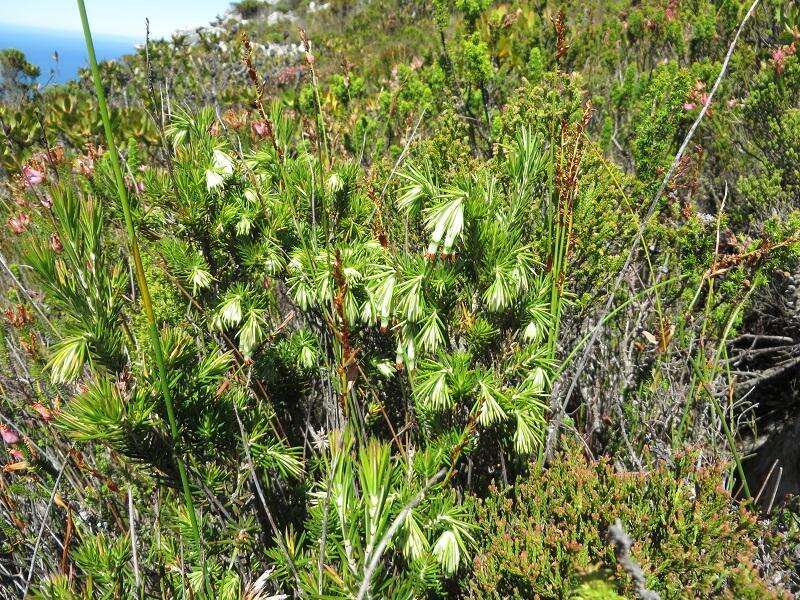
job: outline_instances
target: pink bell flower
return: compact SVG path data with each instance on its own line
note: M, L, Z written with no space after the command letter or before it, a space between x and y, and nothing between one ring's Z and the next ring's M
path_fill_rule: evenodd
M24 165L22 168L22 172L25 183L28 187L33 187L38 185L42 183L44 179L44 173L34 168L29 165Z
M20 437L18 433L9 427L5 425L0 425L0 435L5 443L9 445L18 443L20 441Z

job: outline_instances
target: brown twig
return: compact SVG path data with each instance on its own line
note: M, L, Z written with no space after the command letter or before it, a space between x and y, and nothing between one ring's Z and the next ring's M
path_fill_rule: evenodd
M263 86L260 81L252 60L253 49L247 33L243 31L241 35L244 49L244 60L248 76L253 86L256 93L256 105L260 115L265 124L267 137L269 138L279 158L282 158L282 152L277 143L274 131L274 126L264 107L264 99Z
M641 567L633 558L630 553L630 549L633 544L633 540L628 535L625 531L620 520L616 519L613 525L609 527L607 534L609 541L614 545L614 549L617 560L620 565L626 571L633 581L636 594L640 600L661 600L658 593L647 588L644 572Z

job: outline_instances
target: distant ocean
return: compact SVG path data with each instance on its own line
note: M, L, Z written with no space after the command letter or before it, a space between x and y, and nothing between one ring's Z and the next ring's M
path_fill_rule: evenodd
M33 28L4 24L0 24L0 49L15 48L24 52L28 61L38 66L41 72L39 82L43 84L49 82L62 83L75 78L79 69L89 66L83 35L78 32L61 31L39 28ZM116 59L123 55L134 52L138 40L107 36L96 35L93 39L98 60ZM58 62L54 61L54 52L58 52Z

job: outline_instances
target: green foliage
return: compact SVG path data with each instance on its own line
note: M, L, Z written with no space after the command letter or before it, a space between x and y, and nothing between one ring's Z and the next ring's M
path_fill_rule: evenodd
M641 180L655 184L660 172L667 167L675 153L677 145L678 126L683 120L684 110L683 106L688 96L692 83L689 73L678 68L676 64L671 63L655 71L651 80L643 91L636 110L637 124L633 129L632 153L636 161L637 174Z
M800 59L785 49L778 49L786 55L779 64L769 65L760 72L753 84L751 92L741 104L742 128L749 132L745 148L759 157L757 168L753 172L743 175L739 182L739 189L752 210L761 213L776 205L790 206L800 190L800 172L797 167L800 156L800 115L795 100L800 89Z
M479 17L491 4L490 0L455 0L455 8L459 11L463 13L465 19L472 28Z
M470 37L464 39L461 49L461 53L466 71L468 80L475 85L481 85L490 79L492 72L492 67L491 60L486 43L480 40L479 34L474 34Z
M0 100L18 101L20 96L24 95L32 86L32 82L40 75L40 69L26 59L24 53L19 50L11 48L0 50Z
M654 193L704 99L749 2L576 1L494 5L484 0L437 0L432 4L371 0L365 3L239 2L236 17L191 36L176 35L101 67L149 289L153 297L155 334L146 318L107 151L89 77L36 92L32 71L10 53L23 93L0 100L3 221L7 221L0 284L21 288L3 299L0 415L15 422L4 435L10 462L2 473L0 556L25 573L37 532L17 522L17 512L37 524L62 464L66 465L35 568L32 598L144 597L255 600L283 597L632 597L633 587L603 535L618 516L635 542L631 553L661 597L767 597L788 580L766 555L764 576L754 569L757 543L767 555L774 540L719 486L733 484L723 460L738 453L750 408L730 341L771 312L758 305L797 265L800 64L794 48L800 15L777 0L764 0L740 41L722 85L650 221L642 222ZM590 464L573 449L549 461L559 433L579 434L590 452L610 457ZM161 343L178 433L173 439L153 354ZM177 457L185 462L199 530L179 498ZM273 22L271 10L289 11L306 29L312 53L298 52L295 20ZM243 64L242 31L251 38L256 84ZM680 454L687 439L702 442L701 455ZM579 360L592 331L598 333L584 363ZM563 39L554 30L564 8Z
M90 364L115 372L121 369L124 362L122 329L123 287L127 276L106 247L103 229L103 207L91 198L84 198L72 187L64 186L51 189L52 209L55 220L55 229L47 245L38 242L33 245L29 261L47 291L50 301L66 315L64 336L55 346L48 366L55 382L72 381L80 375L85 365Z
M293 558L299 567L300 584L308 595L356 596L376 553L385 553L398 556L389 562L395 566L384 569L384 561L377 561L378 569L372 576L371 592L386 597L412 597L438 587L437 579L458 569L473 541L470 526L452 494L439 485L444 470L437 472L440 458L428 452L403 459L392 457L390 445L371 440L355 454L353 436L347 431L329 434L325 456L326 474L313 494L315 498L306 527L307 534L288 538L287 547L296 548ZM274 558L288 574L288 567L282 554L271 552ZM317 559L319 553L325 566L324 573L318 572Z
M242 0L233 3L232 7L242 18L249 19L257 15L260 10L264 7L265 3L261 0Z
M545 70L545 62L543 54L540 48L536 47L532 47L530 51L527 63L528 73L527 73L529 80L535 84L541 80Z
M673 466L658 466L645 473L618 473L606 458L592 463L574 446L546 469L535 466L530 476L504 492L497 491L485 500L472 500L474 516L481 532L471 577L465 578L462 588L470 598L494 594L509 598L550 597L576 597L580 598L629 596L633 584L615 558L613 548L604 537L607 527L618 517L633 541L632 558L640 564L647 578L647 586L666 598L709 598L724 595L739 598L773 597L755 568L756 549L751 540L760 535L760 526L744 507L737 507L719 483L718 469L697 469L694 453L677 456ZM602 572L605 583L584 581L585 573ZM598 596L600 589L611 587L610 596Z

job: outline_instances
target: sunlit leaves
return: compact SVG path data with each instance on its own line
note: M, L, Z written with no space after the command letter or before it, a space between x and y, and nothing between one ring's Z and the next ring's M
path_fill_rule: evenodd
M98 533L93 535L89 534L83 538L72 553L72 559L80 570L94 580L99 597L112 598L115 594L128 596L135 595L133 588L133 579L131 575L131 545L129 536L125 534L112 538L108 533Z
M330 440L329 474L330 480L315 496L316 501L313 506L314 524L327 511L329 537L325 543L326 564L330 565L325 586L330 594L352 596L361 584L373 556L389 558L378 562L378 568L371 580L371 589L384 594L409 588L417 577L427 578L454 572L463 561L473 543L465 513L455 504L449 492L437 485L426 490L422 486L441 465L440 459L426 451L413 461L406 462L392 452L389 444L372 439L361 446L357 453L353 451L354 439L349 429L343 432L333 431ZM403 568L394 568L391 553L403 553ZM311 573L316 573L316 562L311 562L308 567ZM408 505L420 492L424 492L408 510ZM311 557L319 549L315 546L309 546Z
M422 205L422 201L426 199L433 199L438 193L438 186L431 167L430 163L424 162L421 167L416 167L410 164L404 171L400 172L400 176L405 180L405 185L401 188L398 200L398 206L409 214L416 215L420 213Z
M487 373L478 378L478 394L480 409L478 420L481 425L488 426L499 422L507 418L507 414L503 407L507 402L506 398L500 389L494 374Z
M523 330L523 338L530 343L537 343L543 341L547 336L552 325L552 315L550 311L549 295L551 282L550 278L539 278L535 283L533 292L530 296L530 301L527 303L526 310L528 321Z
M414 275L404 278L400 283L396 285L395 292L397 300L397 309L402 318L411 322L417 322L422 316L424 308L424 298L423 293L424 273Z
M433 553L445 573L452 574L456 571L463 557L468 551L468 545L475 543L469 531L472 527L466 519L466 515L463 509L446 497L437 506L439 512L435 520L436 525L444 528L433 546Z
M445 363L441 363L431 360L421 361L415 375L415 382L413 387L415 398L424 405L438 411L451 407L451 392L447 377L453 372L451 366Z
M433 551L434 554L447 573L451 573L455 571L458 565L460 558L460 549L455 534L449 530L445 530L439 537L434 546Z
M50 302L65 313L67 329L64 339L53 347L49 363L55 381L62 382L73 380L80 375L82 367L89 362L113 370L121 367L125 360L120 322L123 308L123 291L127 276L119 263L107 255L103 233L104 213L101 206L91 198L81 196L71 187L52 187L52 209L56 218L54 223L60 246L57 252L49 244L34 245L28 256L28 262L37 274Z
M544 151L542 139L533 133L530 128L526 127L520 129L510 150L506 168L514 187L511 205L513 217L522 216L525 210L529 210L534 200L537 196L537 188L541 185L547 174L548 162L548 154Z
M208 288L211 284L213 279L208 266L202 254L183 240L170 238L164 240L162 244L162 251L168 268L181 278L190 286L192 293L196 294L201 290Z
M269 314L267 308L267 301L262 293L244 285L236 285L230 289L218 307L212 319L212 324L221 331L228 329L235 329L241 351L246 357L250 357L254 351L265 338L269 329Z
M176 149L200 138L208 137L211 125L216 117L212 108L207 107L196 112L192 112L182 108L177 109L171 116L171 120L166 129L167 137L171 139L174 147Z
M55 383L63 383L75 380L81 373L84 366L90 359L89 345L86 335L76 335L62 339L51 347L49 360L47 366Z
M248 309L244 318L244 322L239 330L238 336L241 350L245 357L250 357L258 345L266 336L267 328L266 313L264 309L253 306Z
M289 340L289 345L296 358L298 366L304 369L311 369L318 364L320 357L318 344L317 340L311 331L303 329L293 334Z
M373 440L359 452L360 467L359 472L359 477L363 494L364 505L364 521L366 537L365 551L366 555L370 555L377 545L380 533L384 531L389 520L391 504L390 491L390 484L392 473L390 466L390 450L388 446Z
M209 135L211 120L180 113L167 132L175 147L175 170L141 201L142 220L153 236L144 243L154 256L147 266L179 286L175 310L162 312L169 385L176 399L189 472L218 499L229 493L246 507L250 472L241 452L246 439L255 470L269 494L307 490L308 527L303 531L280 533L309 597L353 597L394 518L404 518L384 549L371 590L372 597L424 596L428 584L455 572L466 559L471 542L468 520L443 485L424 486L443 467L457 471L475 448L526 455L541 448L553 362L543 347L553 327L536 204L547 163L538 138L525 134L490 167L444 174L425 162L402 166L398 196L376 194L358 162L321 161L308 141L280 156L269 142L235 151L228 132ZM102 371L127 374L118 383L108 376L65 405L58 424L79 440L117 442L134 430L145 443L138 452L161 474L171 475L170 450L159 389L139 336L138 296L117 256L105 257L101 205L69 196L54 207L64 227L62 254L40 251L34 259L36 271L51 283L47 302L78 317L51 351L49 368L59 384ZM223 596L241 593L243 582L214 563L210 570ZM114 346L97 335L98 330L117 336L117 364L102 360L104 348ZM315 428L305 449L294 448L303 418ZM341 422L359 423L360 430L341 434L330 428ZM279 143L289 149L292 132L285 121ZM283 556L278 573L296 583ZM188 578L199 590L203 575L195 569ZM424 489L420 502L405 514L402 509ZM289 488L284 480L302 478L297 487ZM203 514L215 519L216 506Z
M125 413L124 402L118 388L105 377L92 383L84 392L72 399L58 415L56 422L59 427L67 431L70 436L81 441L121 441L125 424Z
M493 270L494 274L491 285L487 288L483 295L484 302L491 311L496 312L507 307L513 299L518 288L518 280L514 278L513 267L513 259L507 265L499 264L495 265Z
M421 324L420 332L418 336L419 345L422 350L429 353L435 353L444 341L444 326L439 316L436 311L431 311L431 313L425 318Z
M515 386L502 384L495 372L470 368L468 356L462 353L449 354L442 354L435 360L427 359L420 361L412 381L412 387L417 405L421 412L420 417L423 421L430 416L457 409L462 400L464 406L471 406L481 426L488 427L509 421L514 424L514 448L521 453L531 453L541 444L545 421L544 386L542 382L544 369L537 367L519 384Z
M397 279L393 269L389 267L377 266L374 273L370 275L367 287L367 291L369 295L369 299L364 308L364 317L367 322L378 320L381 328L386 329L389 325L392 313L392 307Z
M263 440L259 437L251 437L251 449L255 462L261 467L275 471L284 477L299 477L303 474L302 449L289 447L278 441L269 441L267 437Z
M213 387L219 385L220 379L224 377L230 368L233 361L232 353L228 352L218 352L216 353L211 353L201 359L199 362L195 375L197 383L202 385L208 390L212 390Z
M415 516L415 512L411 511L403 526L403 532L405 536L405 540L403 546L403 553L411 560L417 560L430 549L430 542L423 532L417 517Z
M534 452L541 445L545 426L545 412L546 408L542 388L538 388L533 380L527 380L511 394L511 402L516 418L516 429L514 435L514 444L516 451L522 454Z
M443 254L449 254L457 237L461 234L464 223L464 213L465 193L457 188L451 188L440 192L440 200L432 206L425 209L425 225L430 234L430 242L426 251L427 256L435 256L440 249Z
M260 240L251 242L249 241L243 242L239 249L239 254L241 258L242 264L255 273L262 272L272 276L280 274L285 267L286 258L278 242L263 235Z
M247 292L246 288L242 286L237 286L230 290L217 309L218 317L221 326L230 327L236 326L242 321L242 305L246 298Z

